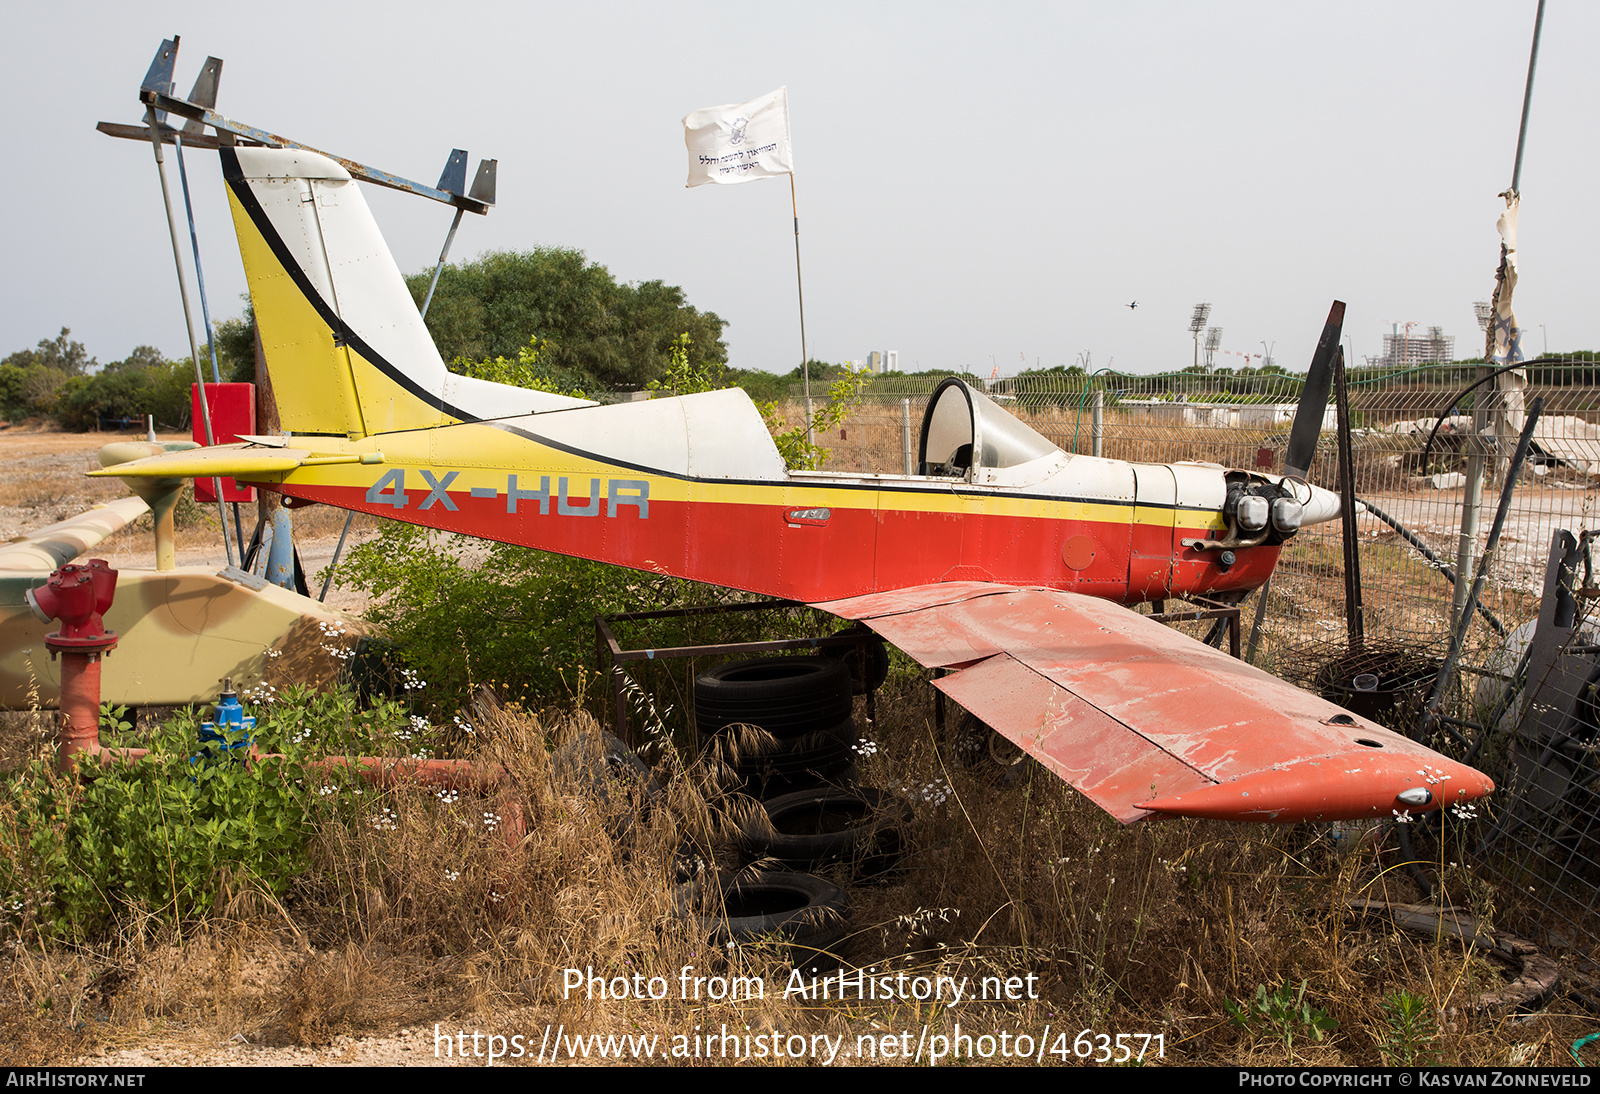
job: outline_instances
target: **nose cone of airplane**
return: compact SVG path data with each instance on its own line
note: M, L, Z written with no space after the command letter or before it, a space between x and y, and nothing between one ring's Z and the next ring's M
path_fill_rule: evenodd
M1341 501L1338 494L1323 488L1309 484L1297 484L1296 499L1301 500L1303 509L1302 526L1317 524L1337 519L1341 511ZM1309 488L1309 498L1303 497L1303 492Z

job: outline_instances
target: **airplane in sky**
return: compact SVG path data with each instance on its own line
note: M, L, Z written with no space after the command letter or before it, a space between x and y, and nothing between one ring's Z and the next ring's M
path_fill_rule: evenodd
M965 381L940 383L923 414L915 475L788 470L752 400L740 389L606 405L459 376L446 369L354 180L338 162L309 150L236 144L218 149L266 365L287 435L158 456L92 472L97 475L231 477L306 503L326 503L449 531L805 602L869 626L923 665L952 671L935 685L1122 821L1181 815L1264 821L1391 817L1473 800L1493 790L1486 776L1134 612L1127 604L1193 595L1234 599L1264 583L1300 527L1338 517L1338 497L1301 479L1198 463L1140 464L1066 453ZM1289 467L1307 467L1323 414L1344 305L1336 303L1317 351L1322 370L1293 426Z

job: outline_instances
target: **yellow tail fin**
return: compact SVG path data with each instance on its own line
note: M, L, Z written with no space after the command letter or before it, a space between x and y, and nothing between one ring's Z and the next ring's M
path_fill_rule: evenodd
M584 401L458 376L447 371L358 188L344 168L329 158L302 150L223 146L222 166L262 347L283 426L296 433L362 436L587 405Z

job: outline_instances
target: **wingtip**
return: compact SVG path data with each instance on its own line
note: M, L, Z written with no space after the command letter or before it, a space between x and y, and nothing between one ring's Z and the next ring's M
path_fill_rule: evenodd
M1140 803L1136 807L1159 815L1260 822L1328 821L1410 816L1477 800L1495 790L1493 781L1474 769L1440 757L1431 763L1412 756L1340 755L1252 773L1235 780Z

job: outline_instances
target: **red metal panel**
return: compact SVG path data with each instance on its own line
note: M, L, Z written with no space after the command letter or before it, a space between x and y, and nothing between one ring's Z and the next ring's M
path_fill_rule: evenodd
M1136 803L1211 786L1212 782L1124 725L1003 653L936 682L949 696L1125 824L1151 815Z
M973 663L1000 652L1004 647L963 622L969 601L999 597L1004 599L1019 591L1011 587L979 582L952 582L868 595L844 601L820 603L814 606L842 617L866 621L871 628L926 667L943 668Z
M251 383L206 383L204 387L209 408L212 429L217 445L236 443L242 436L255 434L255 385ZM201 385L191 384L192 417L192 437L198 444L207 445L205 409L201 406ZM256 501L255 487L239 485L232 477L223 477L221 481L223 500L230 503ZM213 503L217 500L211 479L195 479L194 494L197 502Z

